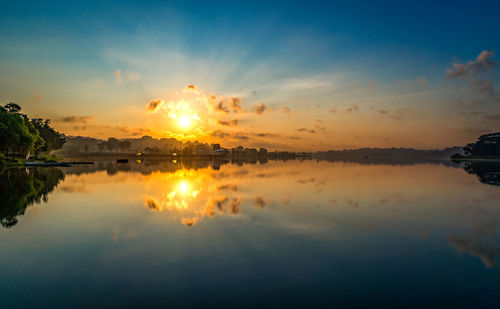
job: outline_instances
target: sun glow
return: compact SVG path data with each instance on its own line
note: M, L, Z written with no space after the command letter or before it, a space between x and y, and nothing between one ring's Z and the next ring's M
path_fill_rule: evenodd
M178 122L179 126L183 128L187 128L191 125L191 121L190 117L186 116L181 116L178 120Z

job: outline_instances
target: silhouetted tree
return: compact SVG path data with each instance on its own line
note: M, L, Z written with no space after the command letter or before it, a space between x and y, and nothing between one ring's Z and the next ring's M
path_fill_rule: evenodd
M126 140L122 140L124 141L119 141L118 143L118 147L121 151L125 151L130 149L131 147L131 142Z
M62 134L54 130L50 125L50 120L48 119L45 120L41 118L36 118L31 120L31 122L38 131L40 136L44 141L43 147L38 148L35 152L36 156L41 151L49 152L53 150L57 150L62 148L66 140Z

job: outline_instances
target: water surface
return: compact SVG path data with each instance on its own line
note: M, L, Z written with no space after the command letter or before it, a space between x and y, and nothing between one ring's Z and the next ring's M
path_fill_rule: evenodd
M500 232L500 170L498 165L474 163L463 166L448 162L363 164L352 162L305 161L218 162L133 162L122 165L104 161L88 166L5 170L1 173L0 290L4 306L46 307L107 305L111 306L158 305L177 307L206 306L263 307L402 306L421 306L498 307L500 303Z

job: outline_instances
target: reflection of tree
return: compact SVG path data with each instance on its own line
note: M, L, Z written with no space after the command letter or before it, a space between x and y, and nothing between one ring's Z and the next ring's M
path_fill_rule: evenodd
M494 185L500 185L500 163L493 162L475 161L471 161L464 164L464 170L470 174L474 174L478 176L479 180L484 183Z
M14 226L18 221L17 216L24 214L27 207L34 203L38 203L42 201L47 201L47 196L59 183L64 177L63 173L60 169L52 168L35 168L28 171L24 169L10 169L0 172L0 198L1 202L0 211L0 221L1 225L7 228Z

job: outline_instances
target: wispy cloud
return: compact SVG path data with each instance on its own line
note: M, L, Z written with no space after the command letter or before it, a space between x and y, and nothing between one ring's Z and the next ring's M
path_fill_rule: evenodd
M81 123L85 124L90 120L94 119L94 116L67 116L60 119L60 122L67 123Z
M255 114L260 115L264 113L267 108L263 102L260 103L255 105L254 106L254 110Z

